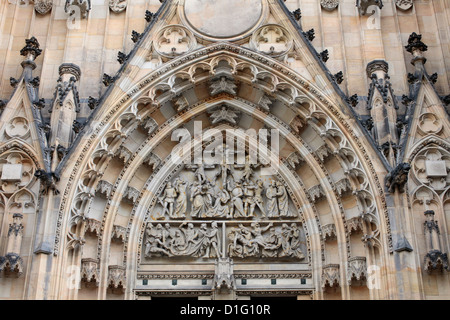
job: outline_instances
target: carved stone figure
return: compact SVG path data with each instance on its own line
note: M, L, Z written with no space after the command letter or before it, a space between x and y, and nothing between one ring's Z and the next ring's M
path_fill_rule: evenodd
M288 196L287 191L283 184L284 183L278 182L277 185L277 189L278 205L279 209L280 217L290 217L292 216L289 212Z
M252 242L252 235L249 229L241 225L238 227L232 228L228 236L230 241L228 248L229 253L230 257L234 257L234 256L242 258L252 256L256 256L258 251L258 247L256 243Z
M266 214L264 209L263 196L264 188L262 180L258 179L256 183L255 193L254 200L256 205L260 210L262 214L262 217L266 218Z
M274 258L281 257L301 260L305 257L301 249L300 234L300 229L294 222L290 226L286 223L279 227L275 227L270 223L262 228L259 222L253 222L249 228L240 223L238 227L232 227L228 235L229 239L229 244L228 249L230 257L235 257L244 258L248 257L269 258ZM268 234L265 233L269 230Z
M47 13L52 10L53 4L53 0L35 0L34 4L34 8L36 12L43 15Z
M332 11L337 8L339 4L339 0L321 0L321 7L326 10L328 11Z
M235 218L244 218L246 217L243 200L242 198L244 194L243 195L242 183L238 180L235 187L232 191L231 196L231 208L230 215L234 217Z
M266 191L266 196L268 201L267 206L267 216L270 218L278 218L279 216L278 200L277 195L277 185L276 181L272 181L272 182L269 186Z
M282 251L279 256L282 257L293 257L299 259L303 259L304 255L300 248L300 241L299 239L300 233L299 229L294 222L290 227L286 224L282 225L281 237Z
M244 212L246 217L253 217L254 215L254 211L256 206L255 197L255 191L256 187L253 181L249 180L243 183L244 199Z
M178 196L177 191L172 185L169 181L166 187L162 196L160 200L163 205L164 209L163 210L163 215L167 212L169 215L169 217L174 218L174 206L175 200Z
M212 217L219 218L232 218L230 214L230 209L228 203L230 199L230 195L228 191L226 189L222 189L219 194L217 198L215 203L214 208L211 212L210 216Z
M392 170L386 177L385 180L385 184L389 191L390 193L395 192L395 189L398 188L399 192L402 193L404 192L404 187L408 179L408 174L412 166L408 163L400 163L397 167Z

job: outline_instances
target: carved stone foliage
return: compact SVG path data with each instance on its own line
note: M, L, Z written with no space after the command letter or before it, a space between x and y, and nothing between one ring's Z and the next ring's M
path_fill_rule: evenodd
M159 32L155 41L154 42L154 47L157 53L167 58L173 58L189 52L195 49L197 45L195 38L191 32L183 26L175 25L171 25L164 28Z
M363 285L363 284L367 278L367 267L366 258L364 257L353 257L348 260L347 279L347 281L349 285Z
M441 192L447 188L450 184L450 154L444 150L439 148L435 148L428 148L418 154L413 163L413 177L417 184L423 184L433 188L436 192Z
M301 260L305 258L300 227L295 223L267 223L263 225L258 222L246 223L221 222L220 228L218 222L204 223L186 221L182 223L169 223L161 224L147 223L144 256L150 261L162 256L171 258L180 257L200 258L205 259L225 257L236 258L251 258L266 259L277 258ZM225 234L228 240L224 239Z
M331 11L332 11L337 8L339 4L339 0L321 0L321 6L324 10Z
M262 53L273 56L280 56L285 54L290 51L293 45L293 41L287 30L282 27L278 25L272 24L263 26L256 30L251 39L251 46L256 50Z
M7 276L14 274L18 277L23 274L24 268L23 261L20 255L24 227L22 223L23 215L17 213L13 215L13 223L10 224L7 235L7 243L6 252L7 252L5 256L0 256L0 272L4 271Z
M395 0L395 3L397 8L405 11L408 10L413 7L413 0Z
M86 258L81 260L81 282L88 284L93 284L98 287L99 283L99 265L98 261L99 260Z
M14 253L9 253L4 256L0 256L0 272L4 272L6 276L14 275L18 277L23 274L23 259L18 254Z
M322 288L329 287L340 286L340 265L338 264L328 264L323 267L322 280Z
M37 13L41 14L45 14L51 11L53 6L53 0L34 0L34 8Z
M119 13L125 10L126 10L128 0L109 0L109 6L112 12Z
M71 15L76 15L80 14L82 18L87 18L87 16L92 7L91 2L91 0L66 0L65 3L65 12Z
M33 178L35 169L34 165L32 160L24 154L20 152L9 152L11 153L6 153L0 156L0 170L1 174L0 178L1 184L1 190L6 194L11 194L28 185L29 185Z

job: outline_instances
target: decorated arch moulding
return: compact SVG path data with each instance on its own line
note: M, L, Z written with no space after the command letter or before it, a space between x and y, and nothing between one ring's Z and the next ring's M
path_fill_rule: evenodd
M203 57L207 59L211 59L217 56L224 55L230 56L234 59L238 59L249 62L258 66L263 69L270 67L274 75L290 83L294 87L298 88L299 92L305 92L323 112L341 126L341 131L351 135L349 141L353 141L354 145L358 151L356 156L361 159L363 164L370 173L371 179L375 179L370 183L376 186L377 192L381 197L376 197L378 203L377 207L383 209L389 236L390 234L390 228L383 188L377 176L373 165L368 154L365 149L363 144L358 137L353 131L354 128L349 124L340 111L329 99L321 94L321 90L288 69L280 63L264 56L250 51L246 49L227 44L217 44L197 51L181 58L176 58L169 64L164 65L150 74L149 76L142 80L129 91L120 98L108 111L80 151L81 153L74 164L74 168L68 180L67 186L63 195L59 213L57 235L55 243L55 254L59 253L59 243L61 235L62 219L63 212L66 212L66 205L69 199L69 195L76 191L72 188L82 164L87 161L86 156L90 151L96 140L100 138L100 133L109 122L116 117L128 107L130 100L136 101L143 92L149 92L151 87L164 80L165 73L168 76L173 75L178 71L191 65L193 61L198 61ZM107 98L104 105L110 105Z

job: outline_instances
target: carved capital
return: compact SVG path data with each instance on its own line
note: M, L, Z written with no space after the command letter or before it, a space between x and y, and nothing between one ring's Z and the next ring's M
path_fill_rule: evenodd
M95 284L98 288L99 284L99 265L98 260L94 259L87 258L81 260L81 282L86 283Z
M329 286L329 287L340 286L340 265L338 264L328 264L323 267L322 278L322 288Z
M356 280L361 285L361 281L366 279L367 277L367 269L366 258L364 257L353 257L348 260L347 279L348 285L352 285L353 281Z

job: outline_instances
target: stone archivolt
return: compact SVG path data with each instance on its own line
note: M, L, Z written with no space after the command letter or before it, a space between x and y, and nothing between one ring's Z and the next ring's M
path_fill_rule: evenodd
M137 80L115 77L109 88L111 93L92 105L94 110L89 124L80 123L79 135L73 144L78 150L63 150L56 145L47 149L73 170L66 179L66 188L61 195L54 254L69 257L81 266L82 282L131 296L138 279L144 279L158 264L173 267L173 262L200 265L217 268L215 277L204 270L191 278L212 280L217 291L232 291L236 289L233 269L241 269L243 263L250 262L259 267L274 266L273 278L282 279L281 270L296 280L301 271L309 274L319 295L324 288L342 286L345 297L351 286L362 285L368 276L368 264L387 265L392 244L389 220L394 214L388 216L385 193L411 193L413 210L436 209L436 217L426 223L423 232L433 238L424 252L425 271L448 269L447 257L443 238L436 225L442 225L442 201L448 201L449 171L447 142L416 149L408 162L400 162L400 141L381 141L383 132L373 142L351 117L345 101L336 96L320 81L311 81L288 68L288 58L301 59L302 45L294 47L294 35L289 27L272 23L256 27L252 37L241 39L245 46L227 43L210 44L195 37L188 27L173 24L164 26L149 36L135 32L136 43L154 40L144 55L138 50L126 57L133 60L133 53L143 60L157 57L160 65ZM174 129L191 130L193 122L200 119L210 129L218 129L222 134L226 129L278 128L282 142L279 157L282 162L278 172L267 176L262 175L263 164L172 164L170 152L175 144L169 139ZM58 182L53 173L41 170L26 156L9 151L0 157L2 167L22 164L21 174L2 173L2 194L18 207L35 208L38 202L20 188L32 187L34 172L42 183L48 177L50 191ZM397 110L390 85L386 61L375 60L366 68L371 81L369 110L373 109L372 122L376 124L385 107ZM444 136L447 124L430 108L417 116L417 136ZM30 140L34 122L24 115L15 115L6 122L4 136L10 140ZM382 1L357 1L362 14L367 14L371 4L382 8ZM4 257L19 267L20 249ZM126 1L110 1L111 10L125 10ZM383 186L378 179L384 172L381 163L391 170ZM332 9L338 5L338 1L321 1L322 7ZM90 8L90 1L65 1L84 6L86 15ZM374 155L384 157L374 169ZM64 88L61 84L58 97L65 100ZM185 274L181 271L170 270L181 279ZM248 278L269 279L256 273ZM311 291L307 290L290 290L299 294ZM59 196L55 191L41 196ZM259 290L249 289L240 292L255 293ZM33 86L39 86L39 79L33 79ZM38 100L32 105L43 105ZM67 107L73 111L75 104Z
M204 179L201 168L181 166L169 168L167 160L159 160L157 166L152 168L153 173L144 189L150 186L150 181L166 181L156 188L152 185L153 193L159 195L150 201L145 194L137 195L130 203L134 203L132 217L142 211L143 203L147 203L153 218L164 218L163 226L168 225L168 229L183 244L185 225L180 230L181 220L191 219L195 231L205 233L204 238L191 248L180 246L180 250L174 249L175 240L171 238L169 242L158 243L157 223L152 223L151 233L157 233L151 244L147 243L147 236L150 225L143 229L140 240L141 264L146 265L155 259L194 258L214 259L217 254L207 235L214 231L210 221L215 219L220 224L225 222L225 229L221 234L234 239L224 242L220 236L217 247L219 254L224 252L235 259L249 258L264 261L277 258L310 263L311 249L308 244L298 248L292 236L289 241L281 235L290 233L296 227L304 234L303 243L310 243L310 230L304 229L303 216L297 216L300 208L308 201L307 188L303 189L303 200L292 198L293 192L287 188L290 218L280 217L278 195L274 201L278 210L278 217L274 206L269 210L267 192L272 187L274 194L280 193L281 187L264 181L261 209L254 200L244 195L244 183L257 186L259 174L249 175L252 179L244 179L240 187L224 188L221 175L214 179L219 171L219 166L203 170L208 179ZM342 132L341 127L319 108L319 101L275 75L268 76L261 65L246 62L232 54L213 55L205 61L181 69L174 73L182 75L183 81L176 81L176 77L166 79L160 75L156 87L145 89L147 93L116 116L112 124L96 146L84 174L88 179L80 179L79 192L75 197L80 199L73 211L73 226L76 227L86 213L83 208L89 208L94 200L89 192L101 178L110 161L117 155L127 136L142 127L142 120L152 116L151 112L167 103L171 103L193 84L200 86L206 83L206 90L217 98L233 96L234 102L227 102L228 108L242 113L239 118L223 116L215 125L239 125L241 117L252 111L237 96L239 86L254 79L265 77L265 81L257 82L258 87L272 97L273 101L279 101L297 111L305 126L310 126L324 140L329 152L321 158L311 160L310 155L299 150L299 156L306 161L296 164L297 170L311 165L320 171L330 159L336 159L342 164L347 183L339 188L341 195L349 194L346 190L353 190L360 209L377 216L377 211L364 168L348 138ZM129 149L131 155L124 164L125 168L140 168L138 162L146 158L146 154L158 155L149 145L156 146L162 143L169 131L165 124L159 124L138 148ZM269 114L267 125L281 128L282 137L292 133L292 143L305 144L303 140L298 140L303 129L293 130L281 120ZM248 235L252 221L261 224L264 228L273 223L274 227L261 233L261 237ZM116 199L116 193L126 192L124 183L116 183L108 194L110 199ZM201 110L202 103L190 100L188 108L193 116ZM203 76L199 69L206 71L220 70L220 75L211 82L209 76ZM130 236L127 232L124 244L124 256L127 260ZM342 209L337 218L338 224L348 225ZM98 256L102 255L104 236L99 235ZM328 186L322 186L324 192L335 190L334 183L331 179ZM178 119L181 113L168 121L172 128L175 123L183 124ZM229 171L236 176L235 184L243 172L234 168ZM365 230L370 234L378 235L376 224ZM264 210L267 215L271 209L274 219L262 219ZM351 249L349 235L344 237L347 250ZM74 235L69 236L72 242L82 241ZM241 72L248 67L253 72L249 75ZM101 123L104 127L109 121L107 115ZM221 105L219 101L211 106L210 110ZM132 218L127 230L131 230L133 222ZM338 242L343 241L342 236L338 234ZM210 87L211 83L217 83L216 87ZM192 84L186 87L186 80ZM317 201L324 201L322 195ZM105 224L106 214L101 223ZM323 164L317 166L315 160ZM233 191L237 192L233 200ZM242 223L234 222L238 218ZM287 219L285 227L282 222ZM224 61L229 65L224 67Z

